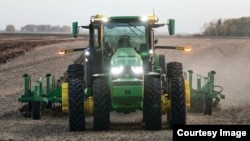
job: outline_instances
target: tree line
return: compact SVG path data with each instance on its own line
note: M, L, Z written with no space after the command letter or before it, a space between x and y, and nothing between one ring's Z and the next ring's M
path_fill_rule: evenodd
M225 19L224 21L221 19L215 20L210 21L212 22L206 23L204 25L204 32L201 34L208 36L250 36L250 17L240 17L242 18L230 19Z
M229 19L221 20L223 19L213 20L208 23L205 23L204 26L204 31L202 31L202 35L209 36L250 36L250 17L243 17L234 19ZM69 32L71 31L71 27L66 25L62 26L41 25L29 24L24 26L22 26L20 31L23 32ZM7 25L5 31L8 32L14 32L16 31L15 26L10 24L11 25Z
M47 25L41 25L30 24L23 26L20 31L23 32L69 32L71 31L71 27L66 25L62 26L57 26L59 25L55 26ZM9 24L9 25L6 26L5 31L8 32L15 32L16 30L14 25Z

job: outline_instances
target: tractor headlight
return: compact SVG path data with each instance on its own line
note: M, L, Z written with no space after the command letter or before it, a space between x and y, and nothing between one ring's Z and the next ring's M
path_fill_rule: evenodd
M88 56L90 55L90 52L89 51L85 51L85 55Z
M117 67L112 67L111 69L111 73L116 75L121 73L123 71L124 67L122 66L115 66Z
M142 66L132 66L131 68L134 73L139 74L143 72L143 70Z
M88 58L85 58L85 62L88 62Z
M149 51L149 55L150 53L151 55L154 53L153 49L150 49Z
M102 20L103 22L107 22L108 20L108 18L107 17L103 17Z
M147 16L142 16L141 19L142 22L146 22L148 20Z

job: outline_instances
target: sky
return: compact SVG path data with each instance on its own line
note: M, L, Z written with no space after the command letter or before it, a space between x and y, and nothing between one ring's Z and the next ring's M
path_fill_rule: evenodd
M168 18L175 19L176 24L175 29L176 33L185 33L189 34L200 33L204 30L204 24L221 18L223 20L231 18L250 17L250 0L0 0L0 30L4 30L9 23L15 26L16 30L20 30L20 28L28 24L49 24L54 26L57 25L61 26L66 25L71 26L72 21L79 21L83 25L88 25L90 20L90 16L98 14L103 14L107 16L143 16L152 14L154 12L159 18L159 23L166 23ZM167 34L167 27L166 32Z

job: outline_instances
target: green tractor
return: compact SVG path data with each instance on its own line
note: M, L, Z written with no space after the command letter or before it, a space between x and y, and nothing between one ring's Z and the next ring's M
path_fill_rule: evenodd
M46 74L46 90L43 90L42 79L37 80L38 85L31 89L31 76L27 74L23 74L24 80L24 92L19 98L19 102L23 102L28 103L28 114L35 119L41 119L41 112L46 109L51 108L53 103L60 103L63 113L67 113L69 117L69 131L81 131L85 130L85 116L93 116L93 125L95 130L108 130L110 127L110 112L114 111L117 112L127 114L141 110L143 122L147 130L162 130L162 116L165 115L167 120L166 126L171 128L175 125L186 125L186 113L192 105L202 107L207 104L206 113L210 114L212 109L212 101L215 96L218 104L222 92L214 92L214 75L212 75L211 80L202 88L200 84L197 91L192 89L192 72L190 71L189 80L183 71L182 63L178 62L165 62L165 58L164 54L158 54L156 49L173 49L185 51L190 51L191 48L174 46L156 46L157 40L154 35L154 29L167 25L169 35L174 35L175 23L175 19L169 19L167 23L158 23L158 17L154 14L152 15L143 17L137 16L119 16L107 17L103 15L95 15L90 18L90 24L86 26L79 26L77 21L72 23L72 36L76 39L79 35L79 29L84 28L89 30L89 46L85 48L68 49L60 51L59 54L63 54L78 51L82 51L84 57L80 63L74 63L68 66L67 75L67 80L58 85L50 74ZM192 97L195 98L196 103L208 98L207 102L198 105L192 104Z
M184 50L188 49L184 47L166 46L155 46L156 42L153 29L167 25L169 30L170 35L174 35L175 21L170 18L167 24L157 24L158 18L154 15L145 17L131 16L108 17L101 15L91 16L90 24L87 26L78 26L78 22L73 22L73 37L77 37L79 32L79 27L89 29L89 47L80 49L72 49L60 51L61 54L84 50L84 64L73 64L68 67L68 82L62 83L62 97L66 97L62 101L64 111L68 111L69 117L69 123L70 131L80 131L85 129L85 115L93 115L94 119L94 130L108 130L110 126L110 112L114 111L127 114L141 110L143 114L143 121L147 130L158 130L162 129L162 115L166 114L169 126L177 125L184 125L186 122L187 92L190 98L190 89L188 85L185 85L183 74L182 64L178 62L173 62L165 63L165 56L156 53L156 48L165 49L171 49Z

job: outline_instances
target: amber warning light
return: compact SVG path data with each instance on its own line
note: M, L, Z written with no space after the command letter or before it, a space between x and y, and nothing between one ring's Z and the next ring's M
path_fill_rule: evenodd
M64 50L57 52L61 55L65 55L64 54L72 52L79 51L79 49L67 49L69 50Z
M190 52L191 51L191 47L185 47L184 50L186 52Z
M185 46L183 47L176 47L177 50L182 50L186 52L190 52L191 51L191 47L189 46Z
M64 49L63 51L59 51L58 54L62 55L66 54L65 53Z

